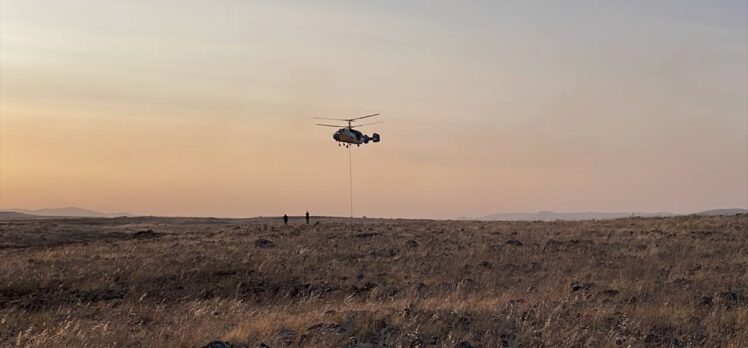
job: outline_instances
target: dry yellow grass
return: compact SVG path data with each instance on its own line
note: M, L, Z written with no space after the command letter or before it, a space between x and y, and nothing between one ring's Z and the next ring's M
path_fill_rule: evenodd
M330 218L310 226L295 223L287 227L271 220L133 218L0 221L0 347L137 347L170 346L200 347L214 340L228 341L236 346L377 347L469 347L533 347L748 346L748 215L725 217L688 217L571 222L481 222L382 220L359 221L354 227Z

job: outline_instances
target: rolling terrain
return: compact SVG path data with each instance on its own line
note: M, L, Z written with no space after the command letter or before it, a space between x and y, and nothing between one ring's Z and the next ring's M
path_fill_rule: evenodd
M126 213L103 213L91 210L75 207L64 207L62 208L32 209L6 209L0 212L0 214L7 213L20 213L34 216L51 217L93 217L97 218L133 216L132 214Z
M0 347L138 347L171 346L264 347L637 347L748 346L748 214L733 216L688 216L657 218L628 218L600 221L506 222L403 220L358 220L351 226L345 220L325 218L307 225L295 218L286 228L276 219L151 218L5 219L0 224Z

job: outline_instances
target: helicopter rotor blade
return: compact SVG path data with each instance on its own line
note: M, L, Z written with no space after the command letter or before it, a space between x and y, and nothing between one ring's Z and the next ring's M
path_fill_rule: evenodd
M373 114L359 117L350 119L350 121L355 121L363 119L380 115L379 113L375 113L377 114Z
M375 114L367 115L359 117L347 119L337 118L313 117L316 119L327 120L343 121L348 122L354 122L358 120L376 116L381 115L378 113Z
M322 126L330 127L341 128L346 128L347 126L334 125L324 124L317 124L315 125Z
M367 126L377 124L381 124L385 122L383 121L376 121L378 122L374 122L365 124L358 125L354 125L353 128L357 128Z

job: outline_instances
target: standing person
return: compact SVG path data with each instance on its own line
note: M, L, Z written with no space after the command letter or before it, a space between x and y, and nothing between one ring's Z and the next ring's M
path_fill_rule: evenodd
M310 215L308 211L307 211L305 215L306 223L307 224L311 223L310 222Z
M283 217L284 225L288 226L286 225L288 225L288 217L285 213Z

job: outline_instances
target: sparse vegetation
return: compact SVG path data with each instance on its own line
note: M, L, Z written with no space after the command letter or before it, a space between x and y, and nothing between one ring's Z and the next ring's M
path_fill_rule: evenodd
M748 346L748 215L724 217L631 218L608 221L557 222L489 222L365 220L352 227L341 221L324 220L317 224L282 226L278 221L262 220L136 218L0 221L0 347L147 347L170 346L200 347L218 339L236 346L377 347L533 347Z

